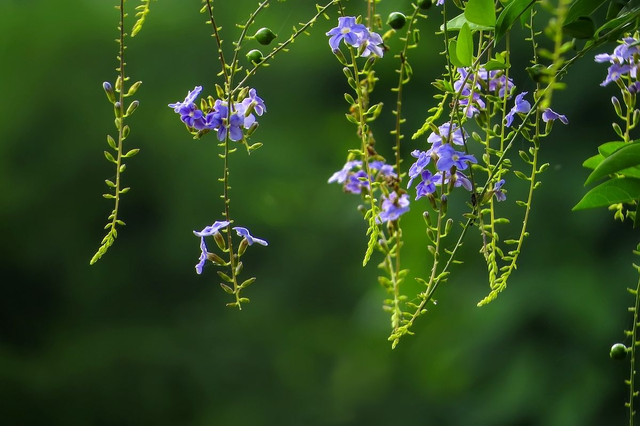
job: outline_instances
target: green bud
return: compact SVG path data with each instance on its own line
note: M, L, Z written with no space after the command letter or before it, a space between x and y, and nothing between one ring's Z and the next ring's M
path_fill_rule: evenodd
M268 45L278 36L272 32L271 29L267 28L260 28L253 37L262 45Z
M402 28L406 25L406 17L403 13L399 12L394 12L390 14L388 18L387 23L390 27L396 30L398 30Z
M245 252L247 247L248 247L248 242L246 238L243 238L239 246L238 251L238 256L242 256Z
M139 101L136 100L132 102L127 109L126 114L128 116L132 114L138 107L139 105Z
M214 236L214 240L218 246L221 250L226 251L226 245L225 240L221 233L217 232L212 236Z
M130 96L134 95L137 91L142 83L142 81L138 81L132 85L128 91L126 95L127 97Z
M259 50L255 49L250 51L249 51L246 56L249 61L254 64L258 64L262 62L263 60L263 55L261 51Z
M120 102L115 102L114 105L114 111L116 118L121 118L122 116L122 106Z
M348 63L344 55L340 49L335 49L337 50L333 50L333 52L336 57L341 64L346 66Z
M432 1L430 0L419 0L418 3L418 7L421 9L425 10L429 9L432 5Z
M111 103L115 103L115 94L112 85L108 82L104 82L103 84L103 88L106 94L108 99Z
M622 343L618 343L613 345L610 351L610 357L615 360L623 360L626 358L628 351L627 347L623 344Z

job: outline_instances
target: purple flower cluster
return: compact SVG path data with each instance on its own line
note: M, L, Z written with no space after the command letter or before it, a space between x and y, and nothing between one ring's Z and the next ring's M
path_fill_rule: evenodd
M380 45L382 45L383 41L380 35L367 29L363 24L358 24L355 17L338 17L339 25L325 34L330 37L329 44L333 51L339 50L340 41L344 41L344 43L359 50L362 57L367 57L373 54L379 57L383 57L384 52Z
M403 194L400 196L395 192L391 192L388 197L383 195L382 200L382 210L375 222L380 223L397 220L401 215L409 211L409 206L410 202L407 193Z
M202 231L193 231L193 233L201 239L200 245L201 253L198 264L195 267L197 274L202 274L203 269L207 259L208 259L209 255L208 249L205 241L205 237L210 236L216 236L222 229L226 228L230 225L230 221L216 221L213 225L207 226ZM265 246L269 245L265 240L252 236L247 228L241 227L234 227L233 230L241 237L247 240L247 244L250 246L255 243Z
M416 188L417 195L416 200L435 192L437 185L447 185L452 180L455 187L463 187L469 191L473 189L470 181L465 174L461 172L469 167L469 163L478 163L474 156L454 149L452 145L464 145L464 138L468 136L464 130L453 125L452 133L448 122L438 128L439 134L432 132L427 141L433 145L426 151L414 150L411 154L416 160L411 166L408 173L409 178L408 189L412 184L415 178L421 178ZM434 174L426 168L431 162L435 163L436 173Z
M629 74L634 80L637 76L637 70L640 63L640 46L635 44L639 41L632 37L627 37L622 40L623 43L615 48L613 54L599 54L595 56L595 61L599 63L604 63L608 62L611 64L608 70L608 74L606 78L600 85L605 86L611 82L619 80L622 75ZM637 91L637 87L634 82L634 90Z
M349 161L344 165L342 169L335 173L329 178L328 183L338 183L343 185L344 191L348 193L359 194L365 189L369 189L369 179L361 161L355 160ZM369 163L369 168L372 174L371 180L382 179L389 177L395 178L398 176L394 171L393 166L386 164L381 161L373 161Z
M503 99L506 93L507 98L511 98L511 92L514 87L513 81L509 78L507 78L502 70L487 71L481 67L475 76L470 74L470 68L458 68L459 78L454 84L454 88L456 92L460 91L461 95L459 105L464 108L465 115L470 118L486 107L486 103L481 95L496 95Z
M254 113L261 117L267 110L263 100L257 96L256 89L250 89L246 98L234 104L231 112L226 101L216 100L212 108L208 111L203 111L198 108L195 102L202 90L202 86L196 86L193 91L190 91L184 101L168 104L175 112L179 114L181 119L189 129L194 129L198 131L208 130L217 132L218 140L223 141L227 137L234 141L242 140L244 136L244 129L256 128L257 122Z

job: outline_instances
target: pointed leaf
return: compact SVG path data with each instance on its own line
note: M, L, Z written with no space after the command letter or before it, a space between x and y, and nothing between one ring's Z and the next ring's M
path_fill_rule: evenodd
M517 20L522 16L535 4L537 0L514 0L507 4L507 5L500 14L497 20L496 24L495 45L504 36L515 22Z
M449 58L452 64L456 67L464 67L465 65L458 59L457 54L457 44L456 40L450 40L449 43Z
M576 0L572 5L567 14L565 20L565 25L577 21L581 17L585 17L589 16L603 4L608 0Z
M493 0L469 0L466 5L464 13L466 20L475 24L489 27L493 29L496 23L495 6Z
M612 204L628 202L635 200L640 199L640 179L628 178L614 178L599 185L589 191L576 206L573 207L573 211L599 207L607 207Z
M460 30L458 37L456 49L457 58L463 66L468 67L472 65L474 49L473 42L473 36L470 29L469 25L465 23Z
M465 17L464 13L463 13L453 18L447 22L447 31L459 31L466 22L472 31L476 31L489 30L493 29L493 27L489 26L478 25L472 22L467 21ZM444 31L444 25L440 25L440 31Z
M630 167L640 165L640 143L631 143L618 149L600 163L590 175L585 183L587 185L601 178L614 173L619 172Z

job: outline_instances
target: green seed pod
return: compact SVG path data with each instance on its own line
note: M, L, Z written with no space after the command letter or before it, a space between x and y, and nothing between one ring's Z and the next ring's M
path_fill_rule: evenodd
M432 5L432 1L430 0L419 0L418 3L418 7L421 9L425 10L429 9Z
M396 30L398 30L402 28L406 25L406 17L403 13L399 12L394 12L390 14L388 18L387 23L390 27Z
M626 358L628 351L627 347L623 344L619 343L615 343L612 347L610 351L610 357L615 360L623 360Z
M261 29L257 31L254 37L261 45L268 45L278 36L272 32L271 29L267 28L261 28Z
M248 60L252 63L257 64L261 63L263 60L263 55L261 51L256 49L249 51L246 56Z

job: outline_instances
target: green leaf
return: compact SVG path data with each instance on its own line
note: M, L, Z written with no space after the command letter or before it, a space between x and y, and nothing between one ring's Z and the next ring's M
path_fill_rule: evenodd
M470 22L466 19L464 13L463 13L453 18L447 22L447 31L459 31L466 22L472 31L478 31L491 30L494 28L491 26L487 26L481 25L475 24L477 23ZM444 25L440 25L440 31L444 31Z
M486 63L484 67L487 71L508 69L509 67L508 65L503 62L498 61L494 59L491 59Z
M582 166L586 168L593 169L595 169L605 158L602 154L598 154L592 157L591 157L583 162Z
M606 31L611 30L617 27L621 24L629 23L635 20L640 14L640 5L628 10L628 11L617 18L608 21L603 25L596 30L595 35L600 36L604 35L605 33L612 38L616 38L619 34L623 32L627 29L626 25L610 33Z
M640 164L640 143L632 143L621 147L602 161L588 177L585 186L597 180L609 175Z
M492 30L496 25L495 6L493 0L469 0L466 5L464 15L467 21L482 26L490 27Z
M573 211L599 207L606 207L612 204L628 202L635 200L640 199L640 179L628 178L614 178L603 183L590 190L577 205L573 207Z
M571 37L578 39L589 39L593 37L595 33L596 28L595 23L591 17L580 17L575 21L565 25L564 30L565 34Z
M466 22L460 30L458 37L456 49L457 58L463 66L468 67L472 66L474 49L473 42L473 36L469 26Z
M453 39L449 41L449 58L452 64L457 67L464 67L465 65L458 59L457 54L457 42Z
M625 145L625 142L620 142L616 141L614 142L608 142L603 144L598 147L598 151L602 156L607 157L613 153L615 151L621 147Z
M494 46L504 36L515 22L517 20L522 16L535 4L537 0L514 0L507 4L507 5L500 14L496 23L496 32Z
M608 0L576 0L572 5L567 14L565 20L565 26L568 24L578 20L581 17L585 17L589 16L603 4Z

